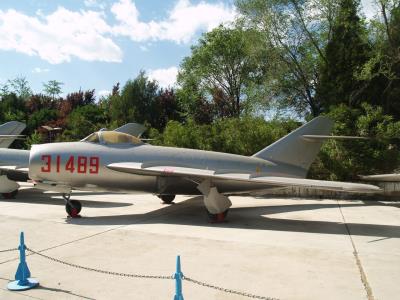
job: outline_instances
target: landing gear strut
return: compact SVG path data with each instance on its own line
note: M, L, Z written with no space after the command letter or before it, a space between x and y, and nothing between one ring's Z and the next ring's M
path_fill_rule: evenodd
M82 208L82 205L80 201L76 200L70 200L70 194L63 194L63 197L66 203L65 208L67 213L69 217L73 218L77 218L81 217L79 214Z
M159 198L166 204L170 204L174 201L175 197L175 195L158 195Z
M197 186L197 189L203 194L204 202L208 215L209 219L211 223L218 223L225 222L227 216L228 210L232 204L228 197L220 193L217 188L213 186L210 180L205 180Z
M15 198L18 193L18 189L11 192L7 193L2 193L3 198L8 199L15 199Z

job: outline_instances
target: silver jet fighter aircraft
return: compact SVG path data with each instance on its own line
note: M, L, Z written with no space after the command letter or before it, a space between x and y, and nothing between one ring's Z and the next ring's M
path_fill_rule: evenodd
M22 153L19 158L3 149L0 153L0 161L13 162L17 168L25 163L29 170L29 176L39 189L58 191L65 194L66 210L71 217L77 217L81 209L81 203L76 200L70 200L69 196L74 189L95 191L142 192L157 194L165 203L172 203L176 194L187 195L203 195L205 205L213 221L223 221L231 204L228 196L238 194L251 194L265 189L299 186L318 189L337 190L353 192L376 192L381 190L377 187L372 185L304 179L311 164L315 158L324 139L328 138L333 125L332 121L325 117L318 117L250 157L224 153L189 149L155 146L143 143L140 139L125 133L116 131L98 131L79 142L59 143L34 145L28 155Z

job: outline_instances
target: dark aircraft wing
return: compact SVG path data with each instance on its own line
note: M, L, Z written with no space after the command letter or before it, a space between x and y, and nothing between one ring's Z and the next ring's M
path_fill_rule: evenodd
M109 169L120 172L139 175L156 176L166 176L188 178L200 182L203 180L208 179L214 182L226 181L230 183L234 183L237 186L243 185L245 190L249 192L249 185L254 186L254 190L258 190L263 188L278 187L305 187L313 189L351 192L374 193L382 191L379 187L372 185L344 182L316 180L299 178L264 176L266 177L256 177L249 174L229 173L223 173L219 174L212 170L188 168L173 166L156 166L146 167L141 163L123 162L121 163L115 163L107 165Z

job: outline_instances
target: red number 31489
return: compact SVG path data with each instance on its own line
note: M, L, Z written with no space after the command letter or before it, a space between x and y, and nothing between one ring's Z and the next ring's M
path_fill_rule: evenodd
M61 159L60 154L54 157L56 162L55 165L55 172L60 174L60 170L63 169L72 173L76 172L79 173L84 174L88 173L93 174L98 174L99 170L99 157L91 156L90 157L84 156L70 156L66 162L64 168L62 168ZM52 155L42 155L41 159L45 165L41 167L41 172L47 173L52 172Z

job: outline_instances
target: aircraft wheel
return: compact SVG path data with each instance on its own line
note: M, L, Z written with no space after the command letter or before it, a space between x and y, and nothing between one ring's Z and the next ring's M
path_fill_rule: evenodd
M224 212L216 214L213 214L207 211L210 223L222 223L226 221L226 218L228 213L228 209L224 211Z
M175 195L159 195L158 197L166 204L170 204L174 201L175 197Z
M82 206L81 202L77 200L71 200L69 201L68 201L65 208L66 208L66 211L71 218L75 218L79 217L79 214L81 210Z
M2 196L6 199L15 199L15 198L18 193L18 189L11 192L7 193L2 193Z

